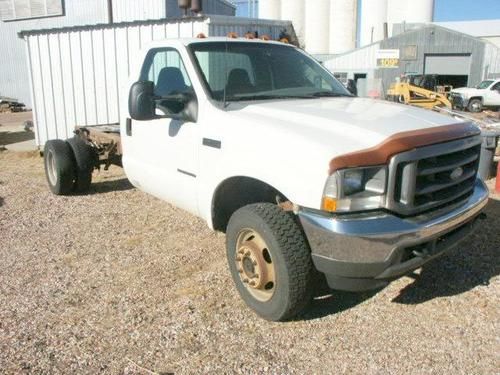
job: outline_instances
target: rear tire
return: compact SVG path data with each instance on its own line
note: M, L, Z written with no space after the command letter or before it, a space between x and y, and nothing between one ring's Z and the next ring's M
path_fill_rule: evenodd
M67 141L73 152L75 159L75 181L72 189L77 192L87 192L90 188L95 161L95 154L94 149L79 137L75 135L74 137L67 140Z
M312 297L312 286L313 267L309 247L301 229L291 212L286 212L274 204L266 203L259 203L245 206L236 211L231 217L228 224L226 235L227 256L230 270L237 289L242 298L248 306L263 318L272 321L282 321L291 319L304 309Z
M482 110L482 103L481 99L476 99L469 100L468 107L469 112L476 113L481 112Z
M69 144L61 140L50 140L46 142L44 149L44 164L46 177L49 187L53 194L58 195L67 195L71 193L73 186L73 182L75 178L75 164L73 154Z

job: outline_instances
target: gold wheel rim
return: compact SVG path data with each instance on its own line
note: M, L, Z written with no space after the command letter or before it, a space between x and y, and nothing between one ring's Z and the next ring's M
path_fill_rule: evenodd
M235 255L235 263L241 282L253 297L262 302L266 302L272 298L276 285L274 262L268 246L261 236L255 231L251 229L245 229L239 232L236 244Z

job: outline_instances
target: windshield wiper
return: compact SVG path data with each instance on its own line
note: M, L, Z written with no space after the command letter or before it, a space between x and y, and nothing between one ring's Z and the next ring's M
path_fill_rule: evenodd
M353 97L353 95L341 93L337 93L325 91L326 92L317 92L310 94L310 96L319 98L322 97Z
M278 99L309 99L314 98L314 96L308 95L270 95L266 94L266 95L262 94L264 95L253 95L237 97L232 97L226 98L226 101L230 102L241 101L263 100Z

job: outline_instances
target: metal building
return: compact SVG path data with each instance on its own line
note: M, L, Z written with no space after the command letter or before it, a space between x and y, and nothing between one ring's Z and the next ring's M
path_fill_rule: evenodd
M495 78L500 76L500 49L488 41L432 24L420 24L419 27L404 31L409 25L397 23L394 27L395 36L337 56L324 62L325 66L343 80L352 79L356 80L365 78L371 80L378 80L381 85L379 95L382 98L392 82L403 75L410 74L427 74L438 75L443 83L454 87L471 86L476 85L486 78Z
M23 30L31 30L93 24L109 23L111 17L114 22L168 18L181 16L181 11L177 5L177 0L41 0L28 2L24 0L0 0L0 43L3 47L3 51L0 55L0 95L16 98L25 103L28 107L32 106L29 83L29 76L26 57L25 44L17 37L17 33ZM203 0L203 14L216 14L234 16L236 7L226 0Z
M141 21L39 30L24 31L19 34L26 44L29 77L31 82L36 143L42 147L47 139L65 139L71 136L75 125L89 125L118 123L119 119L119 104L122 97L129 94L123 91L123 86L127 83L130 71L130 62L142 46L151 41L169 38L194 37L200 33L210 36L225 36L230 32L235 32L242 36L249 31L267 35L276 40L283 30L294 36L291 23L286 21L263 20L214 15L147 21Z

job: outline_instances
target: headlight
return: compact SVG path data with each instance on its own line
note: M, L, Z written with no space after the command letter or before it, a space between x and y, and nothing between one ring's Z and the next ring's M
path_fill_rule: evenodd
M360 211L379 208L383 206L385 202L385 198L387 174L387 166L377 166L375 167L352 168L337 171L328 178L325 185L321 208L326 211L335 212Z

